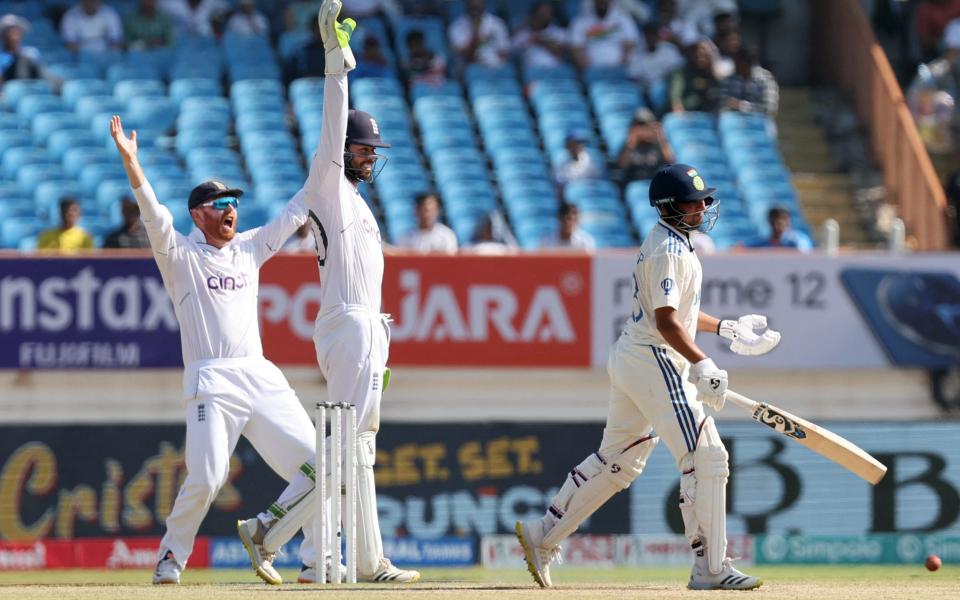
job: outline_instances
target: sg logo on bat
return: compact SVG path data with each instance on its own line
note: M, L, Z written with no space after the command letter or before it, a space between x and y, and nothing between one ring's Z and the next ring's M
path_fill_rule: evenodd
M771 428L780 433L799 439L803 439L807 437L801 425L792 420L780 413L775 409L766 404L761 403L757 407L752 416L754 420Z

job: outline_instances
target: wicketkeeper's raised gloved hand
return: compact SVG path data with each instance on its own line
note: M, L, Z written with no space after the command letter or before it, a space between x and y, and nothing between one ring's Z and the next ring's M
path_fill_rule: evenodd
M706 358L692 365L690 371L690 379L698 388L698 397L701 402L717 411L723 408L725 400L725 395L728 385L728 373L718 368L712 359Z
M320 33L325 49L325 74L330 75L342 74L356 68L356 61L349 44L351 36L356 27L356 22L352 19L348 18L339 23L337 19L343 4L338 0L325 0L320 8L318 16Z
M737 321L729 320L720 321L718 333L721 337L732 340L730 347L733 352L742 355L762 355L776 347L780 340L780 333L771 329L767 329L767 318L761 315L751 314L740 317ZM759 334L755 332L763 331Z

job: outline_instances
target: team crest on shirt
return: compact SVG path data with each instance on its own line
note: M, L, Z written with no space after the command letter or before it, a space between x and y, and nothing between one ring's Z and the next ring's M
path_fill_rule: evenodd
M660 287L663 290L665 295L669 295L674 287L674 281L670 278L666 278L661 281Z

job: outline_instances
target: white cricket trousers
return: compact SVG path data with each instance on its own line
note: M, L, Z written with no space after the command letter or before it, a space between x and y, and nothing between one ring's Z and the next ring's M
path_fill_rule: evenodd
M607 366L611 387L608 417L600 450L601 456L613 456L653 430L670 451L679 469L682 458L696 448L699 432L705 416L702 404L697 398L697 387L687 380L690 363L674 350L632 342L627 336L621 336L610 355Z
M185 460L187 475L166 522L167 531L161 543L161 550L170 549L179 563L187 565L199 527L216 495L227 480L231 456L241 434L245 436L268 465L289 483L303 463L314 457L315 431L311 419L279 369L263 357L199 360L187 365L184 375L184 393L186 429ZM312 527L306 528L312 539Z
M374 475L375 451L375 437L380 425L380 406L383 390L383 375L387 362L390 335L388 317L363 307L340 307L317 316L314 339L318 363L327 382L329 398L332 402L346 402L355 405L357 413L357 532L357 572L362 576L371 577L378 568L384 553L377 511Z

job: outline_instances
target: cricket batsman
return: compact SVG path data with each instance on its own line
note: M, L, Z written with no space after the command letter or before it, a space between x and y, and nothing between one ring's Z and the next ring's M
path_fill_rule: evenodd
M542 518L516 523L516 531L530 572L541 587L552 586L548 565L560 555L560 543L614 494L627 488L639 474L660 439L667 445L681 474L679 502L686 535L695 555L688 588L699 590L757 588L763 582L736 569L727 555L725 490L729 473L728 456L713 420L704 413L704 404L719 412L724 404L729 376L694 342L697 331L714 333L731 340L731 349L741 355L759 355L771 351L780 341L780 334L767 328L765 316L747 315L737 321L716 319L700 310L702 270L688 233L696 229L710 230L717 217L716 189L708 187L695 168L678 163L660 169L651 182L649 198L661 218L643 242L633 274L633 310L609 358L607 368L611 383L607 422L599 449L573 468Z

